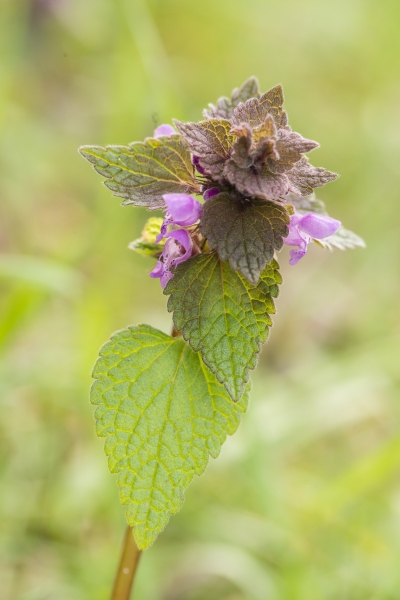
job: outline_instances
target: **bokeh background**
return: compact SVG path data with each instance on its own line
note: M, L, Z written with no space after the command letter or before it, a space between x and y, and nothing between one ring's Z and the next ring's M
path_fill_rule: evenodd
M133 597L143 600L398 600L400 596L400 380L399 255L400 3L396 0L201 0L0 0L0 34L0 241L1 561L0 600L101 600L108 597L125 525L115 480L108 472L102 440L96 439L88 396L90 373L100 345L116 330L144 321L169 333L170 319L158 281L147 278L152 262L127 250L128 243L139 235L148 215L144 209L122 207L76 150L82 144L126 144L152 134L155 123L201 118L201 109L255 73L264 91L281 81L292 127L322 145L313 155L313 163L341 173L341 178L318 192L333 215L367 240L367 249L332 253L313 247L299 265L289 268L287 251L279 255L284 279L273 329L254 376L251 406L237 434L227 441L218 460L189 486L184 507L142 559Z

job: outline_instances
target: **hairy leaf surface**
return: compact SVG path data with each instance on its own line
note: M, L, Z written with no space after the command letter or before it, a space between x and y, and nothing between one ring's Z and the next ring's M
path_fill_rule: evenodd
M234 108L240 104L238 103L244 103L249 99L254 97L259 98L260 94L259 89L259 85L258 81L256 77L252 76L248 80L244 82L240 88L235 88L233 91L231 96L232 104Z
M307 158L304 157L296 163L292 169L286 173L291 183L291 191L298 195L307 196L312 194L314 188L323 186L327 183L336 179L337 179L338 175L321 167L314 167L308 162Z
M272 322L269 315L275 313L273 298L278 296L278 285L282 281L278 270L279 266L275 260L264 269L257 285L250 284L241 274L232 270L227 262L221 262L216 253L199 255L179 265L174 275L163 292L170 296L168 303L168 310L173 313L174 326L178 330L182 330L183 336L196 352L200 351L205 363L224 385L234 401L240 400L249 377L249 370L255 368L261 344L266 340Z
M271 172L276 173L283 173L289 170L302 158L303 154L320 146L317 142L303 138L301 135L295 132L282 129L281 128L276 145L276 150L279 156L278 160L268 159L267 163Z
M278 128L282 128L286 127L288 122L287 115L283 108L284 98L282 85L278 85L265 93L259 98L251 98L243 104L239 104L234 110L231 122L235 125L239 125L244 122L248 123L252 127L256 127L261 126L269 113L274 119L275 123Z
M272 173L266 165L259 171L248 168L244 168L238 165L235 157L226 162L223 173L227 180L240 192L246 196L252 196L267 200L273 200L278 202L282 202L289 189L289 180L285 173L280 174Z
M352 231L345 229L342 225L333 235L323 239L314 239L313 241L324 248L331 250L335 248L341 250L352 249L356 247L361 247L365 249L366 245L363 239Z
M133 528L136 541L140 550L149 547L166 525L170 517L181 508L184 498L184 491L194 476L204 472L210 456L217 457L227 436L234 433L247 406L247 393L238 404L231 401L225 389L204 364L201 359L182 339L172 338L146 324L117 332L102 348L93 373L95 380L91 392L91 402L97 406L95 415L97 434L106 438L105 448L111 472L117 473L121 501L127 508L126 515L128 522Z
M258 98L260 95L258 81L255 77L251 77L239 88L235 88L233 91L230 99L226 97L221 97L217 102L217 107L209 103L209 108L204 110L204 116L207 118L214 118L231 119L233 114L234 108L240 103L244 103L249 99L254 97Z
M84 146L80 148L81 154L94 165L95 171L109 179L104 183L115 195L125 199L124 204L132 204L153 209L161 208L165 206L162 195L166 193L199 192L199 186L195 179L189 148L180 135L174 135L170 137L150 138L143 142L135 142L128 147L124 146L108 146L104 148L99 146Z
M235 139L230 133L231 126L229 121L221 119L210 119L196 123L192 122L186 123L182 123L175 121L176 126L186 141L192 153L198 157L201 166L205 169L208 174L217 179L221 176L225 162L229 157L230 153L230 149Z
M283 244L282 238L288 235L289 216L285 208L272 202L257 200L247 200L239 201L233 196L228 193L221 193L208 200L204 205L201 227L202 233L207 238L211 249L216 249L222 261L229 261L233 271L239 271L253 284L257 284L261 273L265 267L273 258L274 250L280 250Z

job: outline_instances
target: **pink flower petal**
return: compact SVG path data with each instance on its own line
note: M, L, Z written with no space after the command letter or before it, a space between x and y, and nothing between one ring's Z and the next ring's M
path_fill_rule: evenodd
M322 239L334 234L340 226L341 222L328 216L312 213L308 213L302 217L298 225L299 230L309 235L313 238Z
M166 243L166 247L168 245L167 251L169 254L169 260L165 261L169 263L174 266L190 258L192 250L193 244L191 238L189 234L185 229L179 229L168 233L165 237L176 240L182 246L185 252L182 256L178 246L174 243L175 250L172 252L170 249L170 244L169 239Z
M163 273L164 267L163 263L159 260L154 268L149 274L149 276L153 278L157 278L161 277Z
M216 187L212 187L204 191L203 196L204 201L206 201L215 195L219 194L220 193L220 189Z
M200 174L205 175L205 171L203 167L200 164L200 160L198 156L194 155L192 155L192 163Z
M202 208L200 203L195 198L190 195L182 193L171 193L169 194L164 194L163 198L168 207L168 211L174 224L182 226L189 226L194 224L200 217Z
M189 233L183 229L179 229L168 233L165 236L167 240L160 258L152 272L150 273L150 277L159 278L162 288L165 288L168 282L174 275L171 271L171 268L175 268L180 263L191 257L193 244Z
M172 126L168 124L162 124L155 129L153 136L154 138L158 138L163 136L167 136L169 137L174 134L176 133L176 132Z
M298 249L300 250L291 250L290 253L290 257L289 264L293 266L297 264L301 258L303 258L306 253L306 249L302 250Z

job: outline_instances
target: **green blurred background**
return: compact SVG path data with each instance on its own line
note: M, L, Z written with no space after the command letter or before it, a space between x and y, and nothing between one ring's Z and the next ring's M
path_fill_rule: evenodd
M101 600L108 597L125 525L115 480L108 472L101 439L96 439L88 396L90 373L100 347L116 329L144 321L169 333L171 324L158 281L147 278L152 262L127 250L128 243L139 235L148 214L144 209L122 207L76 150L82 144L124 144L150 136L156 123L200 118L202 108L255 74L264 90L282 82L292 128L322 144L313 154L313 163L340 173L342 178L319 191L331 214L367 240L367 249L330 253L314 247L297 267L290 267L286 250L280 256L284 280L275 323L255 374L251 404L238 433L226 442L220 457L188 489L184 507L142 559L133 597L143 600L398 600L400 596L400 559L399 248L400 5L398 0L201 0L0 0L0 170L0 235L1 561L0 600Z

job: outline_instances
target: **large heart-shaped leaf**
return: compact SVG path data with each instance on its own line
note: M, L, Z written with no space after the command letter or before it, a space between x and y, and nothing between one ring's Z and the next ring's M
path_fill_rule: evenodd
M91 402L98 406L95 413L97 434L106 438L105 448L111 472L118 473L121 502L127 507L126 518L133 529L138 548L144 549L151 545L166 525L170 517L181 508L184 498L184 491L195 474L200 475L204 472L210 456L217 457L227 436L234 433L247 406L247 393L237 405L231 401L225 389L186 342L169 336L147 325L142 325L117 332L102 348L93 373L95 380L91 393Z

